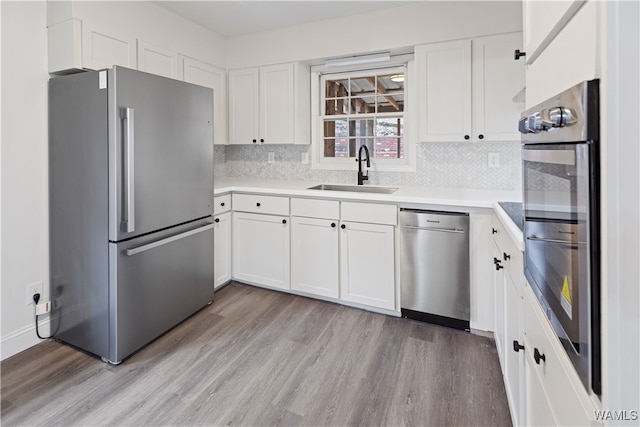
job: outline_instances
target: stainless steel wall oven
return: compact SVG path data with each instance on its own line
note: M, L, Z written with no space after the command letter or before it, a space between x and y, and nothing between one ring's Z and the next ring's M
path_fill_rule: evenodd
M519 128L522 133L522 148L525 224L524 228L525 246L525 275L586 388L597 394L601 393L600 330L599 159L599 82L595 80L581 83L525 112L519 123Z

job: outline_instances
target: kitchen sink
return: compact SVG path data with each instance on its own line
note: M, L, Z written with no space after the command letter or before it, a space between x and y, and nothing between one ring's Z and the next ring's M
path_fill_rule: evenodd
M363 186L355 185L328 184L322 184L314 186L307 188L311 190L335 191L356 192L369 193L392 194L399 188L387 187Z

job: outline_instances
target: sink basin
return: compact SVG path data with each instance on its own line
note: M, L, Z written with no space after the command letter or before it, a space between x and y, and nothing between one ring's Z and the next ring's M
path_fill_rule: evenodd
M356 192L369 193L392 194L399 188L387 187L363 186L355 185L328 184L322 184L307 188L311 190L335 191Z

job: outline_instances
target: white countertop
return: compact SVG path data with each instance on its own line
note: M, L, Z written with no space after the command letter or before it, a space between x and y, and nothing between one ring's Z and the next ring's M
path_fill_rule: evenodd
M521 201L522 197L521 191L505 190L484 190L398 186L398 190L391 194L366 193L335 191L309 190L308 188L323 183L321 182L285 180L271 180L248 178L223 177L214 179L214 195L218 195L233 192L243 192L261 194L267 194L348 200L376 201L400 204L422 204L465 207L486 208L493 209L496 201Z

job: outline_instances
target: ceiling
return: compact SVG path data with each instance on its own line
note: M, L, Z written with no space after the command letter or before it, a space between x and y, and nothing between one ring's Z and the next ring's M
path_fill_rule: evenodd
M219 1L156 1L155 3L177 14L227 37L231 37L272 30L318 21L325 20L411 4L416 1L389 0L385 1L340 1L336 0L314 1L271 1L267 0L259 1Z

